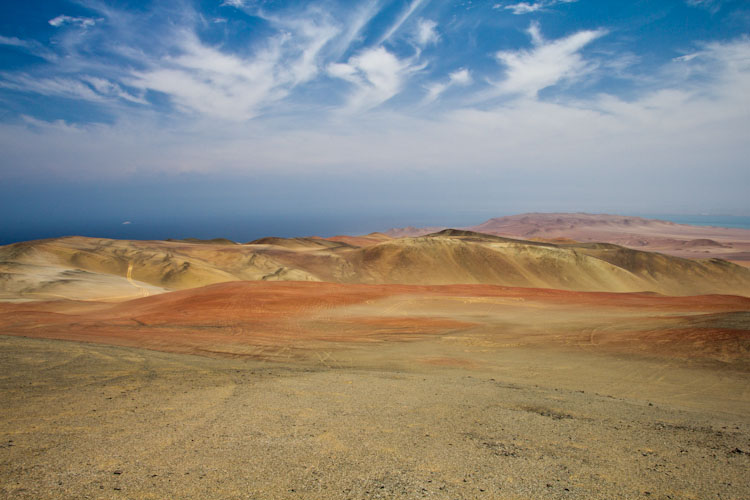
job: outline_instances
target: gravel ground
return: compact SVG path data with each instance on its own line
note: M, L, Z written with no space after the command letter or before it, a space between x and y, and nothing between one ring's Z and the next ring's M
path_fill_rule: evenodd
M217 359L61 341L0 337L0 497L11 499L82 498L320 499L329 498L444 498L571 499L575 498L750 499L750 418L746 411L748 400L747 372L685 364L680 372L718 381L710 407L676 393L673 384L659 396L646 372L659 361L593 358L579 377L560 378L534 364L534 352L506 352L495 359L514 358L513 370L493 369L487 362L493 355L485 353L481 370L413 363L380 363L384 352L363 363L368 348L360 351L353 365L343 367L306 363L287 365L232 359ZM544 362L572 363L569 354L545 352ZM640 383L649 400L636 397ZM574 362L588 363L585 352ZM620 387L611 381L626 380Z

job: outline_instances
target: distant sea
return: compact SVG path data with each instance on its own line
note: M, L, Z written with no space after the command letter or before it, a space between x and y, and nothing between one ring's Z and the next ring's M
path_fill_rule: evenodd
M750 229L750 216L714 215L678 215L650 214L648 215L638 215L641 217L655 219L665 220L677 223L698 226L710 226L730 228Z
M261 214L245 217L240 216L168 217L152 220L133 219L129 224L106 215L96 220L76 220L69 217L50 217L33 223L18 221L4 224L0 220L0 245L29 240L72 235L120 239L132 239L141 240L194 237L208 239L220 237L239 242L245 242L267 236L293 237L314 235L326 237L338 234L364 234L376 231L385 231L391 228L408 226L423 227L431 226L464 227L480 224L492 216L512 215L508 214L486 214L467 213L450 215L408 216L393 214L375 216L363 214L304 216ZM628 215L664 220L690 225L750 229L750 216L637 214L632 213Z

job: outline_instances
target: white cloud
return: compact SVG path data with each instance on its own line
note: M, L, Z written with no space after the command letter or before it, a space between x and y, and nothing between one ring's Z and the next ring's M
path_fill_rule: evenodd
M423 104L428 104L433 102L448 88L449 84L441 82L434 82L436 83L429 84L426 88L427 92L423 100Z
M379 40L376 45L382 44L390 39L401 27L409 18L422 4L425 0L412 0L412 2L409 6L384 33Z
M543 6L542 2L533 4L525 2L519 3L505 6L505 9L510 10L516 15L520 15L529 13L534 12L541 9Z
M167 94L178 107L185 111L236 121L242 121L254 118L270 105L286 97L294 87L309 81L319 74L321 52L340 32L323 18L308 13L299 17L281 18L266 17L266 21L278 26L280 33L268 40L266 46L249 56L225 53L217 47L206 46L192 31L182 31L172 40L173 50L179 55L148 61L148 69L134 73L126 82L137 88L154 90Z
M464 85L468 85L473 81L468 70L464 68L461 69L456 71L450 74L450 80L451 84Z
M142 102L147 90L164 92L179 109L192 113L190 118L165 114L146 106L127 106L127 114L114 109L111 124L78 125L29 119L23 124L0 123L0 148L5 156L0 172L56 173L73 177L131 175L139 171L229 173L361 172L415 170L448 178L461 165L466 178L485 186L489 177L509 170L535 172L539 180L565 174L575 182L627 172L627 178L643 179L641 186L658 184L653 175L680 180L720 178L728 190L747 186L746 160L750 155L747 91L750 86L750 41L745 37L730 43L705 44L659 68L650 68L626 100L610 95L583 97L575 101L562 95L553 102L535 98L543 88L611 72L609 68L638 68L617 52L589 61L582 51L605 32L583 31L555 40L546 39L536 23L529 26L530 45L523 50L506 50L495 54L505 73L491 84L494 96L503 95L502 105L486 100L476 107L467 104L465 87L481 92L487 85L482 66L469 66L429 81L423 95L407 84L421 66L420 56L406 58L383 46L371 45L349 55L378 11L377 7L355 9L340 19L316 10L289 13L268 23L278 30L250 53L200 41L190 21L174 21L183 31L164 30L163 35L131 43L139 35L136 16L115 26L115 17L106 16L116 53L91 58L91 37L80 37L80 30L64 30L55 48L62 61L54 72L0 73L0 86L20 91L100 103ZM389 26L416 45L420 12L418 2L403 7L412 19ZM425 103L445 102L435 108L379 106L401 93L406 102L415 95ZM315 110L314 116L284 112L299 103ZM320 108L340 96L346 114ZM28 49L27 42L6 36L0 43ZM339 80L339 86L318 77L322 72ZM308 84L290 99L282 102L296 87Z
M582 31L561 39L550 41L544 40L536 24L532 24L528 31L534 45L532 50L501 51L496 54L497 59L506 67L505 79L496 86L501 93L526 95L532 97L537 95L539 91L565 80L570 81L577 79L591 70L591 65L585 61L579 53L582 48L606 33L604 30Z
M360 85L364 83L363 82L358 73L357 69L354 65L347 63L331 63L327 68L329 75Z
M18 171L39 176L50 173L70 178L134 176L141 172L199 172L218 177L223 175L272 176L294 179L367 173L368 179L421 179L438 184L444 179L475 188L462 202L490 205L500 196L513 193L526 183L529 191L554 207L557 200L583 195L609 203L615 199L632 208L633 192L652 204L654 200L684 200L686 208L695 207L694 193L700 190L702 203L711 204L729 200L746 209L748 170L750 117L746 106L750 77L750 40L742 39L728 44L709 44L699 47L701 55L689 61L672 61L663 88L626 100L608 94L574 101L511 100L493 108L461 108L428 118L388 107L361 117L315 115L314 121L296 116L279 124L275 119L233 123L205 116L164 126L163 118L124 116L113 125L77 125L28 119L28 125L0 124L0 147L6 160L0 166L2 174ZM354 60L344 74L367 83L366 76ZM697 76L688 83L681 73L686 67ZM456 72L455 82L467 81L464 73ZM311 184L309 192L322 186Z
M23 40L19 39L15 37L7 37L0 35L0 45L14 46L26 48L31 47L29 43Z
M341 33L332 44L331 56L333 60L337 60L348 51L353 42L357 40L361 35L363 30L375 16L379 12L381 5L381 1L374 1L370 2L366 2L358 8L347 21Z
M471 84L473 80L469 72L465 67L450 74L447 82L438 82L427 86L427 93L423 101L423 104L428 104L437 100L440 95L450 87L455 86L466 86Z
M346 112L362 111L373 108L385 102L400 92L408 74L419 69L412 66L409 60L401 60L381 46L373 49L366 50L354 56L346 63L336 63L328 66L328 71L330 75L350 82L356 85L357 89L350 97L347 106Z
M145 90L153 90L166 94L181 111L238 122L253 119L287 96L296 87L312 80L320 74L323 58L329 54L331 44L343 31L334 22L327 11L312 7L303 12L273 14L255 12L278 31L271 36L251 54L228 53L220 46L210 46L201 41L192 29L182 29L166 39L169 55L140 62L147 67L123 78L128 85Z
M287 80L293 85L306 82L317 76L320 70L320 58L323 50L340 32L325 15L314 16L308 13L308 15L286 19L271 19L277 26L284 30L285 34L280 37L280 48L282 52L280 60L280 78L285 84Z
M0 35L0 45L16 47L40 58L45 59L49 62L54 62L57 58L56 54L36 40L25 40L14 37L7 37Z
M695 53L687 54L685 55L673 58L673 61L678 62L688 62L696 58L701 56L702 54L701 52L697 52Z
M143 104L147 104L147 101L141 96L136 96L126 91L118 84L106 79L90 76L85 76L81 79L89 84L100 96L107 97L118 98L135 103Z
M688 5L695 7L703 8L713 13L718 12L725 0L686 0Z
M563 3L573 3L579 0L542 0L537 2L521 2L513 4L504 5L500 4L496 4L492 7L496 9L503 8L512 11L513 14L518 15L522 15L531 13L555 6L555 5Z
M538 46L543 44L544 39L541 33L541 28L537 22L532 22L529 27L527 31L528 34L531 39L533 45Z
M160 61L151 69L134 74L129 83L134 87L159 91L169 95L178 107L184 110L236 121L247 120L257 115L263 103L281 98L287 93L278 87L276 66L280 57L278 46L265 49L251 59L244 59L234 55L229 55L204 45L191 34L186 34L180 44L181 55Z
M88 28L93 26L99 21L98 19L79 17L73 17L65 15L60 15L48 21L51 26L56 27L60 27L66 24L72 24L77 25L82 28Z
M88 86L77 79L59 77L55 78L39 79L26 74L15 75L6 73L1 75L0 86L1 87L23 92L31 92L48 96L56 96L68 98L81 99L89 101L103 101L103 98Z
M417 25L416 37L416 41L419 46L423 47L429 44L438 42L439 36L436 30L437 23L431 20L424 19L420 19Z
M750 153L746 132L750 127L750 119L743 105L750 78L747 58L750 54L750 41L734 46L721 45L706 47L704 56L718 79L700 82L700 86L692 89L677 86L656 91L630 102L610 96L570 103L521 99L491 110L459 109L445 114L438 120L425 120L393 110L370 114L367 120L356 118L332 123L324 117L317 118L313 127L309 121L278 129L261 120L236 125L214 120L191 122L167 128L156 122L122 121L112 127L36 123L32 132L9 124L0 125L0 149L13 152L15 168L55 169L62 174L79 175L84 167L94 172L104 164L110 175L128 175L138 168L155 168L169 172L273 172L398 171L407 168L438 174L442 172L454 172L457 164L478 180L507 168L532 172L541 177L564 171L574 179L601 178L618 171L653 182L655 171L684 178L697 177L711 164L711 176L729 178L742 167ZM452 81L467 81L463 73L458 72ZM364 78L357 66L352 73Z
M0 78L0 87L22 92L29 92L42 95L60 97L102 103L112 102L121 99L135 103L146 104L146 102L142 97L133 95L126 91L120 85L105 79L85 75L79 78L64 77L48 78L36 78L26 74L15 74L1 73Z
M245 6L245 0L224 0L221 5L222 6L228 6L237 8L241 8Z
M601 165L608 165L608 171L629 171L635 176L656 170L696 177L712 164L712 175L731 177L750 155L746 132L750 127L746 106L746 89L750 87L750 40L740 40L730 44L711 44L701 47L700 56L671 64L678 68L688 66L700 76L689 87L678 74L666 87L630 101L604 95L590 100L552 103L526 99L515 100L493 110L459 109L442 116L440 120L424 120L393 110L371 114L366 121L356 117L335 123L317 116L315 126L303 121L292 127L275 128L260 120L237 125L208 119L164 129L159 122L121 121L113 127L34 123L35 133L9 124L0 125L0 149L13 152L15 165L37 169L56 168L73 173L81 171L81 165L106 165L112 175L130 172L139 165L166 171L269 171L290 172L317 169L388 170L417 165L426 170L451 172L458 163L478 173L496 172L501 164L548 174L563 170L575 176L602 175ZM377 103L399 90L405 65L382 48L328 68L330 72L366 88L379 86L374 96L359 98ZM470 83L469 71L458 70L443 84Z

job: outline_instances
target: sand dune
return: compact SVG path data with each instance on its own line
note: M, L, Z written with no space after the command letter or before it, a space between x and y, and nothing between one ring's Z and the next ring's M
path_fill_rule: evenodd
M719 259L696 260L544 234L519 239L460 230L447 230L418 237L266 238L245 244L223 241L125 241L74 237L21 243L0 248L0 386L6 403L0 425L0 497L17 498L216 498L253 496L259 498L678 498L746 498L750 351L750 270ZM714 236L692 238L682 246L694 250L734 245Z
M616 294L473 285L423 286L403 285L360 285L325 283L304 283L232 282L151 296L114 304L67 301L12 303L0 304L0 328L5 334L95 342L177 352L269 358L304 356L327 344L329 350L348 343L421 341L438 338L455 346L458 352L469 346L555 346L576 349L714 359L750 369L750 298L723 296L662 297L651 294Z
M243 245L231 245L224 242L133 241L75 237L21 243L0 248L0 270L3 282L2 298L6 300L60 297L74 299L123 299L238 280L259 281L323 281L339 283L398 284L487 284L583 291L636 292L650 291L668 295L725 294L750 295L750 270L719 260L690 260L659 254L634 250L612 244L558 243L519 240L461 230L446 230L422 237L393 239L379 235L365 236L364 246L355 246L356 239L346 241L317 238L265 238Z
M531 213L490 219L484 223L465 228L477 232L518 238L551 241L562 238L571 239L582 242L606 242L643 250L654 251L682 257L699 259L718 258L744 263L750 263L750 230L700 226L694 226L638 217L598 214L572 213ZM390 230L385 233L392 236L420 236L436 232L435 227L421 228L408 227Z
M338 235L337 236L326 238L331 241L341 242L346 243L352 246L361 247L368 246L392 239L392 237L380 232L376 232L361 236Z
M357 282L427 284L480 283L575 290L628 292L641 291L652 291L668 295L685 295L705 293L724 293L745 295L749 293L750 273L744 268L720 261L693 261L628 249L614 245L558 245L485 236L477 233L454 231L443 232L417 238L404 238L365 248L353 256L354 267L360 274Z
M130 268L130 278L155 293L166 290L177 290L236 280L315 280L316 278L301 270L288 268L274 259L273 252L264 251L262 246L228 245L222 242L132 241L77 237L62 238L21 243L0 247L0 276L3 281L1 298L35 298L52 288L57 295L68 298L80 299L84 298L97 299L121 296L134 289L127 277ZM73 271L74 275L61 278L59 274ZM66 286L71 286L71 293L66 292Z

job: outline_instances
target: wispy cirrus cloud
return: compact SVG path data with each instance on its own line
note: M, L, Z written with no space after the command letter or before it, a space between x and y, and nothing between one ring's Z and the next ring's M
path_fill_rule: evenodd
M626 182L639 192L679 179L690 193L713 182L721 201L730 190L739 199L746 200L748 143L747 90L750 86L750 43L742 10L733 2L693 1L694 8L663 9L666 23L648 22L653 13L625 1L617 4L624 17L613 20L592 2L578 2L575 13L563 9L563 0L505 1L501 3L468 2L323 0L319 2L241 1L190 2L165 0L130 8L127 2L80 1L76 16L30 18L29 25L0 33L0 151L0 177L43 178L50 173L73 178L136 177L142 172L218 174L278 177L293 184L300 174L377 173L388 182L396 173L411 172L414 179L440 178L465 181L467 186L509 185L524 173L535 190L548 179L569 180L573 188L599 178L597 191ZM683 22L684 15L697 30L669 38L662 29ZM491 204L498 197L493 193L475 202ZM543 13L555 10L554 20L546 21ZM544 195L561 193L558 184L554 186Z
M17 47L28 48L30 47L30 43L26 41L20 39L16 37L10 37L0 36L0 45L14 46Z
M341 33L332 41L330 55L333 60L337 60L348 52L353 44L360 38L368 25L378 13L382 6L380 1L367 2L356 8L342 28Z
M245 0L224 0L221 4L221 6L228 6L237 8L241 8L245 6Z
M499 191L509 196L525 185L528 194L550 202L553 209L565 200L577 207L579 194L631 208L633 191L664 206L692 206L697 187L705 198L734 207L746 207L747 168L750 146L746 137L750 121L745 104L750 81L750 40L743 38L697 45L694 57L670 60L657 87L635 97L622 98L610 93L555 100L520 98L489 106L473 106L462 103L426 117L390 106L354 119L328 120L324 114L311 122L294 117L279 126L262 118L239 123L210 114L178 120L166 127L161 117L125 115L113 124L81 124L25 118L23 125L0 123L0 148L4 153L4 180L18 172L63 176L123 178L153 171L169 174L196 172L210 176L245 175L252 179L275 174L286 186L298 177L306 180L295 189L318 193L314 179L333 179L343 173L372 175L368 179L414 178L415 204L432 203L422 192L424 179L449 179L451 192L462 182L467 197L460 202L492 207ZM341 74L371 86L365 71L376 81L374 68L380 65L402 68L404 61L368 61L369 57L390 58L381 52L358 61L347 59L352 70ZM383 77L381 99L404 84L402 78ZM685 79L686 71L696 77Z
M258 115L261 107L287 94L278 84L276 67L278 63L281 49L277 43L261 51L251 58L245 59L238 56L225 54L214 48L205 46L192 34L184 32L182 40L176 45L181 54L152 62L147 70L134 72L127 82L132 86L144 90L154 90L169 96L179 108L185 111L236 121L246 120Z
M342 79L354 84L355 90L349 97L345 111L349 113L371 109L387 101L401 91L409 74L420 69L422 66L416 66L413 59L402 60L381 46L373 49L366 50L352 57L345 63L334 63L328 66L328 71L331 76Z
M0 36L0 46L14 47L17 50L22 51L39 58L44 59L48 62L53 63L58 59L57 55L51 50L36 40L26 40L15 37L10 37Z
M102 103L114 99L120 99L134 103L146 104L145 100L140 96L128 92L116 83L105 79L86 75L79 78L70 78L62 77L39 79L27 74L0 74L0 88L24 92L32 92L39 95L60 97Z
M83 17L75 17L64 15L60 15L48 21L51 26L56 27L60 27L67 24L70 24L78 26L82 28L89 28L94 26L100 19L89 18Z
M280 34L273 38L273 43L277 44L280 51L279 62L283 67L278 70L280 83L289 83L296 85L306 82L315 77L320 72L322 53L327 45L342 34L342 27L336 24L325 10L312 8L298 16L275 16L263 15L263 17L279 30Z
M210 23L196 12L183 8L149 46L138 46L138 17L109 5L89 4L101 17L59 16L52 20L54 25L73 24L85 29L81 32L63 33L59 47L67 49L65 70L53 78L41 78L35 86L30 75L7 76L4 87L107 103L125 101L142 104L162 95L178 112L233 121L246 121L271 112L299 89L325 75L348 82L351 87L338 86L327 100L346 114L365 112L384 104L412 84L412 77L436 61L422 56L422 48L442 43L435 20L423 17L410 21L429 3L424 0L413 0L387 24L380 38L364 44L361 34L381 11L381 2L369 2L338 17L331 16L329 9L313 6L301 11L293 9L263 10L238 0L221 4L245 9L245 13L262 19L271 30L262 42L255 43L250 51L227 50L222 44L208 43L198 35L197 28ZM559 80L572 80L583 72L584 66L575 51L597 34L592 31L549 43L543 41L535 24L528 30L536 47L531 51L500 51L496 56L507 68L506 79L494 88L508 94L523 90L533 93ZM467 86L474 81L470 68L463 66L442 69L439 75L422 74L419 87L428 90L421 104L435 102L447 89ZM407 55L385 44L409 21L408 39L415 52ZM120 60L116 64L111 57L91 58L96 49L86 45L98 40ZM120 40L103 38L104 32L114 29ZM21 46L22 40L8 38L8 42ZM557 66L541 69L552 60ZM95 86L92 81L109 82Z
M234 121L245 121L255 117L289 95L290 91L314 78L320 73L322 52L342 31L323 9L312 9L291 15L272 15L260 12L254 13L275 29L275 33L249 53L230 52L220 45L206 43L196 34L202 18L189 11L182 11L180 23L171 23L150 47L143 47L112 44L111 49L117 57L124 58L121 69L117 71L119 80L126 86L137 89L141 95L154 91L165 96L180 112ZM91 60L86 53L85 39L76 38L70 43L69 64L98 69L104 72L112 70L104 60ZM135 37L133 19L106 5L101 12L127 38ZM85 95L85 89L93 86L91 78L84 78L79 75L65 75L69 86L80 90L81 96ZM142 97L115 91L110 87L109 97L141 102ZM102 97L102 92L86 98Z
M424 4L425 0L412 0L408 7L397 18L382 35L379 39L376 45L382 44L389 40L418 9Z
M494 9L501 9L510 10L513 14L518 15L528 14L550 8L558 4L573 3L577 2L579 0L542 0L535 2L521 2L509 4L495 4Z
M750 41L741 39L732 42L706 44L694 59L673 61L674 70L661 87L633 100L605 94L569 102L550 102L522 99L484 110L465 106L447 111L440 120L425 119L390 109L371 115L366 119L333 124L320 120L313 128L306 123L280 130L268 130L263 122L248 122L242 125L210 119L200 126L190 122L165 130L158 125L124 119L113 128L101 125L85 126L29 120L36 130L30 133L9 125L0 126L0 148L18 152L19 163L37 168L74 168L83 156L95 159L94 165L111 164L112 172L131 171L135 165L158 165L161 170L212 172L218 160L226 171L303 171L307 169L383 169L394 172L411 165L430 171L451 171L456 164L470 165L479 172L495 172L501 163L538 172L553 172L561 165L576 165L565 170L597 174L604 163L615 169L646 173L673 165L671 172L686 176L698 176L706 164L716 167L710 176L729 175L743 165L750 149L745 137L750 118L738 103L744 101L750 80ZM202 140L188 144L177 139L184 134L194 136L197 125ZM686 85L682 75L687 67L699 76ZM39 134L46 136L48 149L39 149ZM141 151L133 152L132 143L141 144ZM29 145L22 152L16 144ZM638 158L625 152L639 151ZM391 80L391 91L399 83ZM362 61L364 68L374 63Z
M560 39L547 41L543 38L538 24L532 23L527 31L534 47L530 50L500 51L496 53L496 58L505 68L505 78L495 85L500 93L517 94L534 97L542 90L563 81L574 81L592 70L592 64L581 56L580 51L588 44L607 33L606 30L584 30Z
M420 19L417 24L416 35L416 41L419 47L423 47L427 45L437 43L439 39L439 36L436 29L438 24L435 21L427 19Z
M721 8L725 0L686 0L687 4L691 6L705 9L713 13L718 12Z
M448 80L446 81L435 82L427 86L427 93L423 100L423 104L429 104L437 100L445 91L454 86L465 86L470 85L473 81L469 71L465 68L462 68L449 74Z

